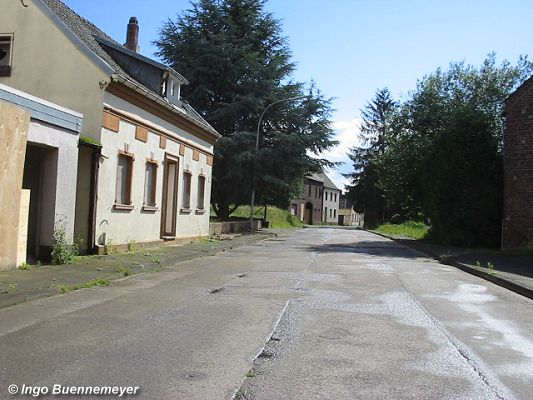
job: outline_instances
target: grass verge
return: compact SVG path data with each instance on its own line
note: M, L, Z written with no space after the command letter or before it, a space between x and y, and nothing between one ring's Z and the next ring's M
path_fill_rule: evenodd
M383 224L377 227L375 231L382 233L386 235L391 235L395 237L401 238L401 237L414 239L419 240L423 239L427 236L428 232L428 227L424 223L411 221L406 222L401 224Z
M287 210L282 209L272 206L267 206L267 219L270 223L270 228L283 228L302 227L303 225L296 216L294 216ZM248 218L250 215L250 206L240 206L232 213L232 217L244 217ZM259 208L259 206L257 209L253 208L258 212L255 215L257 219L263 217L263 207Z

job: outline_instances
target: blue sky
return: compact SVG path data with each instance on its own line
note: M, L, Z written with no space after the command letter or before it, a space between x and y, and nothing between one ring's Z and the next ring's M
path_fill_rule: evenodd
M397 99L415 87L417 79L440 67L445 67L452 61L464 61L478 66L489 52L496 51L499 61L507 59L514 64L521 54L533 57L533 1L519 0L496 1L492 0L440 0L268 0L265 8L280 19L298 67L294 78L301 81L314 81L327 97L333 97L336 110L333 120L340 145L326 154L330 160L347 162L346 151L357 142L359 111L378 89L387 86ZM64 0L69 6L120 42L124 42L126 25L130 16L137 16L140 24L140 45L142 54L152 57L155 48L151 45L164 21L189 8L190 1L181 0ZM346 164L328 173L341 188L344 182L340 173L350 171L351 166Z

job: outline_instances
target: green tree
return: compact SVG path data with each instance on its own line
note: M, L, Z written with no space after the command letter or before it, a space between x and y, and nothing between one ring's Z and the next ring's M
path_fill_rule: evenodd
M155 43L158 48L158 55L175 69L187 75L190 84L183 88L183 95L208 122L223 136L215 146L215 162L213 170L212 202L218 217L226 219L237 206L248 202L253 178L257 175L257 203L273 202L277 205L288 204L290 188L301 176L331 164L328 160L308 157L308 149L317 154L335 144L329 120L331 113L330 100L325 99L312 85L306 89L306 85L290 80L294 67L286 40L282 35L280 22L264 10L264 0L200 0L192 4L192 8L174 21L169 19L162 27L159 39ZM277 100L304 95L309 94L307 98L278 104L269 110L261 127L261 150L255 155L255 136L258 118L267 105Z
M392 121L398 105L391 97L388 88L376 91L374 98L366 104L361 113L363 121L360 128L360 145L354 147L348 155L354 166L354 172L344 175L352 180L352 184L348 189L348 195L356 206L358 212L365 212L365 223L371 226L384 219L389 210L386 195L379 185L380 172L378 164L380 159L386 151L391 134Z

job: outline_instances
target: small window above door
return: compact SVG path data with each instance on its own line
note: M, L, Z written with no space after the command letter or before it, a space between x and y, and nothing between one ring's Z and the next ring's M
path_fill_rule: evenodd
M13 41L13 34L0 34L0 77L11 76L12 63Z

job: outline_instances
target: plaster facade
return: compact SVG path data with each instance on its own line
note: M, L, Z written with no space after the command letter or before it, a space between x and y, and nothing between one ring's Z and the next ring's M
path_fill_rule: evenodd
M329 224L338 224L339 210L339 204L340 194L341 194L340 190L327 187L324 187L323 194L323 218L322 222Z
M96 227L97 245L124 244L134 242L153 242L161 240L164 166L165 155L173 157L178 161L178 179L176 221L176 238L197 238L209 235L209 200L211 191L212 145L199 139L159 118L107 92L105 98L105 107L107 112L118 118L118 131L103 127L101 136L102 150L100 161ZM131 187L131 209L119 209L115 206L118 159L119 150L133 155ZM144 202L145 174L147 161L157 162L155 193L156 204L154 209L145 210ZM190 209L183 211L183 179L185 170L191 173ZM198 192L199 176L205 177L204 205L202 209L198 208ZM147 136L139 138L136 134L138 127L146 128Z
M65 34L66 28L62 29L61 24L53 21L55 17L39 0L26 2L27 8L19 1L3 1L0 16L0 34L13 34L12 65L11 76L0 77L0 82L38 97L64 106L84 114L84 121L81 134L99 140L102 114L103 89L99 82L109 82L109 75L91 59L89 53L82 51L74 36Z

